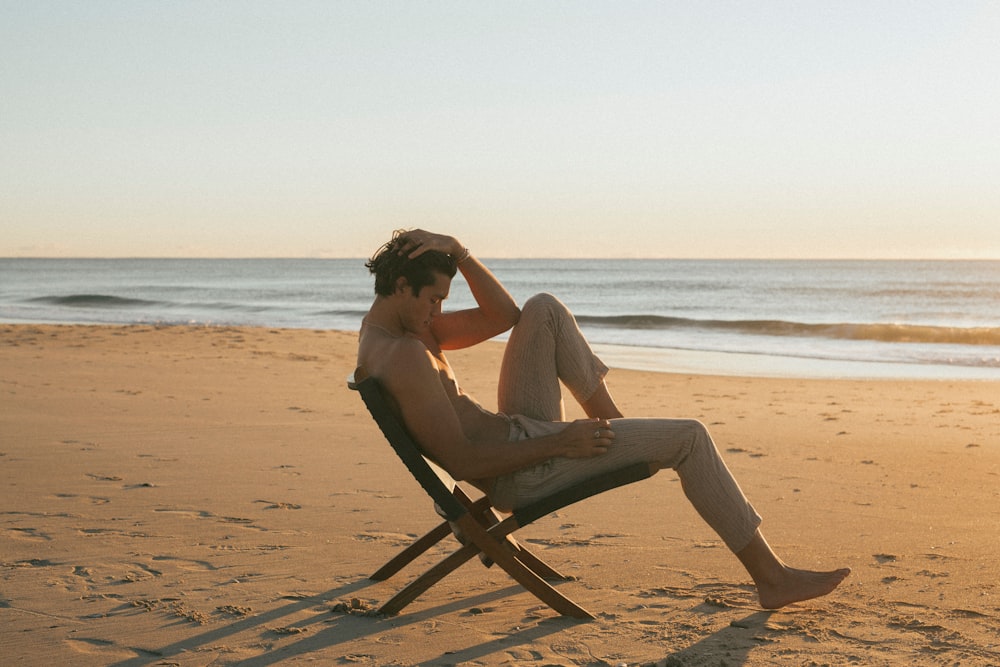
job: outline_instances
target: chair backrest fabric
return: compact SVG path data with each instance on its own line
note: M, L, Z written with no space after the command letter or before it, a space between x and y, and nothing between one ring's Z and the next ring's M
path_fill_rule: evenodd
M424 456L423 452L393 412L377 380L365 374L360 368L348 382L349 387L359 392L367 408L387 440L414 477L439 507L445 518L452 522L467 512L466 508L453 494L455 482L448 473Z

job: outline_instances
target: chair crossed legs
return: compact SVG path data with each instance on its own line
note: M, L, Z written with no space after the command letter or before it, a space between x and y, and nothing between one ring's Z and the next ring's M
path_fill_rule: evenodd
M506 518L494 508L486 495L473 501L450 475L424 455L392 411L376 379L367 376L363 368L359 368L348 382L349 387L359 392L367 408L396 453L434 502L443 521L394 557L369 577L374 580L386 580L449 535L454 534L463 545L407 585L378 609L378 613L396 614L425 591L461 565L478 555L488 564L495 563L525 588L560 614L578 618L594 619L593 615L551 586L546 580L568 580L573 578L563 575L522 546L511 533L561 508L608 490L650 477L657 470L646 463L635 464L591 478L516 510Z

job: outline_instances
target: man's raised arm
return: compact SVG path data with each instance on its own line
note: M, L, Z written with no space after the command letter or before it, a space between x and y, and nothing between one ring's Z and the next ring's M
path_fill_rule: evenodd
M435 318L432 324L432 331L441 349L460 349L474 345L506 331L517 323L520 313L517 303L496 277L456 238L419 230L404 233L405 244L401 251L414 258L428 250L435 250L449 254L456 259L459 269L463 275L477 304L476 308L443 314Z

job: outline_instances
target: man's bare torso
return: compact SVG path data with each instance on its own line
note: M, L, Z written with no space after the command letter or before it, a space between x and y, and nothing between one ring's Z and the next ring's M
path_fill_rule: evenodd
M509 425L506 419L485 409L472 397L461 390L453 370L444 354L433 339L413 338L423 343L427 350L430 363L434 366L441 384L458 418L465 436L471 441L491 441L504 440L508 437ZM377 327L365 325L361 330L358 355L358 365L364 367L370 375L382 380L390 376L393 370L385 360L392 358L393 346L400 344L403 338L395 336Z

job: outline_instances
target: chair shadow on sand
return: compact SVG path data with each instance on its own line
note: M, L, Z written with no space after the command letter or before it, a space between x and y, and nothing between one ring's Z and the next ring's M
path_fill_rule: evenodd
M134 648L140 655L113 663L112 667L135 667L163 661L181 653L203 651L224 643L226 639L244 633L257 633L262 636L274 632L274 626L279 625L302 633L298 639L241 661L240 665L255 666L270 665L356 641L365 637L424 622L449 614L481 606L495 605L503 599L524 592L517 584L496 590L398 616L370 615L335 612L332 601L355 593L377 583L364 577L358 581L315 595L296 598L277 608L220 625L161 647ZM445 653L425 664L437 664L438 660L449 663L490 655L496 651L530 643L577 624L576 620L561 616L541 620L533 626L477 646L472 646L455 653ZM324 605L331 608L330 614L311 614L309 618L284 624L282 620Z
M372 615L335 611L333 601L358 592L376 583L366 577L355 582L311 596L292 599L280 607L221 625L164 646L140 649L143 654L114 663L112 667L134 667L160 663L181 653L205 651L224 643L228 637L255 632L263 638L277 625L302 633L293 640L240 661L244 667L263 667L323 652L337 646L345 646L345 656L350 654L350 645L358 640L480 607L496 606L509 597L526 593L516 582L503 588L395 616ZM703 638L696 643L676 651L665 644L660 658L634 663L626 657L622 662L663 667L678 667L711 659L715 665L722 661L730 667L746 664L752 651L768 639L760 634L772 612L761 611L750 614ZM494 639L455 650L447 650L434 657L422 659L421 665L451 665L486 659L498 652L508 652L519 647L530 650L531 644L589 622L565 616L552 616L534 620L531 624ZM326 614L311 613L308 618L288 623L282 620L307 611L314 611L319 606L328 606L331 611ZM600 666L610 662L595 655L592 661L576 664Z

